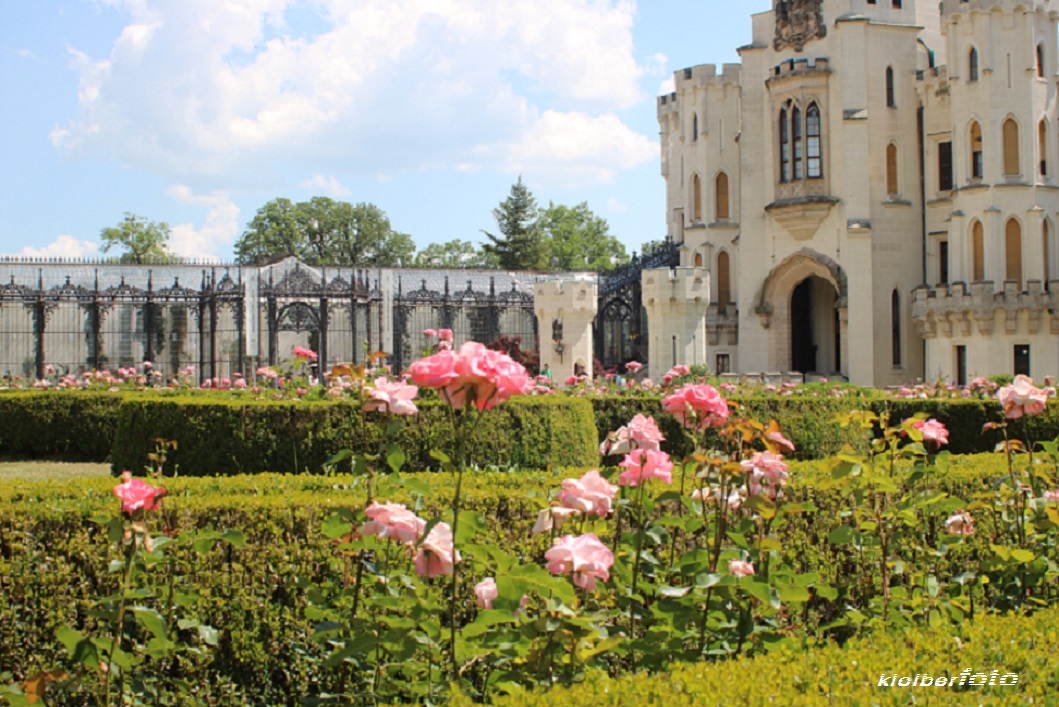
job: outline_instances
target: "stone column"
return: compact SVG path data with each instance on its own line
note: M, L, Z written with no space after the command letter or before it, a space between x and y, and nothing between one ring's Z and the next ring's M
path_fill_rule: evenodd
M540 344L540 363L542 370L546 364L550 366L554 380L558 383L575 374L575 366L583 367L584 373L591 378L593 371L594 343L593 325L598 307L598 285L594 282L561 280L536 283L534 290L534 310L537 318Z
M648 374L657 381L673 366L679 364L708 364L706 357L706 317L710 301L710 273L702 268L681 267L648 270L642 271L642 300L648 314Z

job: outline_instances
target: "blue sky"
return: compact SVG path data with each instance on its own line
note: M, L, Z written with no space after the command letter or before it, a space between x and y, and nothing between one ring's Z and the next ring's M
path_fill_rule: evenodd
M491 213L520 174L542 205L588 203L630 251L664 234L664 185L660 175L655 101L674 71L695 64L739 61L734 48L750 40L750 14L769 9L771 0L390 0L0 0L0 79L5 100L0 116L0 253L54 256L96 255L100 229L119 223L126 211L171 224L174 250L186 256L231 258L233 244L259 207L277 196L303 201L317 195L382 207L397 230L411 234L419 247L455 238L481 241L481 230L496 230Z

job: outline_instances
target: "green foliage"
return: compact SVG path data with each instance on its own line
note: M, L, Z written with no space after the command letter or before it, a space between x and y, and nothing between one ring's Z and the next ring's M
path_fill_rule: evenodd
M607 221L593 213L586 202L571 207L550 202L548 208L541 211L538 223L544 242L546 253L545 263L548 269L563 271L592 270L609 270L628 261L628 256L622 243L610 233Z
M945 424L950 433L947 450L954 454L969 454L993 451L1003 440L1003 433L996 429L982 430L986 423L1002 419L1001 407L993 400L915 399L911 400L853 396L835 397L823 394L818 397L780 397L774 394L729 397L728 402L735 410L734 415L749 417L763 423L771 419L783 421L783 432L794 444L796 449L788 458L803 460L822 459L840 452L846 444L863 449L865 431L855 428L842 428L834 422L836 416L862 409L880 415L888 412L891 420L896 422L922 413ZM601 442L608 432L618 429L639 412L654 418L667 439L661 447L675 457L685 457L693 448L676 421L662 410L660 398L650 396L609 396L591 398ZM1013 437L1024 440L1044 440L1059 437L1059 405L1050 404L1042 415L1011 421L1009 430ZM716 434L707 438L716 444Z
M484 252L498 259L501 268L513 270L533 270L547 267L545 247L538 224L539 213L535 198L519 177L518 181L511 187L510 194L492 213L498 224L499 235L483 232L490 242L483 245Z
M373 412L366 421L359 407L343 402L255 401L212 399L195 396L168 398L130 396L118 411L112 460L115 471L143 469L158 437L178 441L178 448L169 454L168 465L178 467L181 475L224 475L270 471L319 473L333 454L342 448L371 453L377 450L382 431ZM596 434L588 402L546 398L523 398L510 401L484 417L476 432L471 451L471 462L483 466L546 468L552 465L588 465L594 460ZM422 401L419 414L407 420L398 439L407 459L406 469L414 471L438 468L431 451L453 452L453 430L447 407L439 402Z
M126 213L123 221L118 226L101 229L102 251L108 252L115 247L120 247L123 251L121 257L122 261L140 264L151 262L158 263L168 262L173 256L168 247L170 228L167 223L151 221L131 213Z
M38 392L10 392L0 393L0 455L21 458L58 458L70 461L104 462L110 455L113 439L113 433L122 399L121 394L68 391L59 394L42 394Z
M789 643L763 656L715 663L693 663L672 665L665 673L625 675L616 678L598 670L590 672L583 684L541 692L495 697L490 704L502 707L634 706L664 704L670 707L698 707L702 705L781 704L785 705L862 704L1005 705L1047 704L1059 690L1059 673L1055 670L1053 648L1059 640L1059 608L1052 608L1030 617L1022 616L988 617L967 623L952 632L927 627L898 633L875 632L841 646ZM1017 685L894 687L878 687L879 678L897 676L957 677L968 667L975 673L1018 674ZM448 703L453 707L469 707L474 702L464 695L454 695Z
M365 203L353 204L336 201L326 197L315 197L308 201L295 203L285 198L274 199L259 209L235 245L237 262L247 264L259 263L276 257L295 256L310 265L407 266L412 264L415 247L411 237L393 229L385 213L375 205Z
M854 622L881 590L879 574L858 559L872 549L855 532L847 533L850 490L835 488L831 462L794 463L784 510L776 516L768 546L774 569L786 565L803 579L782 589L783 612L768 608L769 594L762 595L761 612L774 612L775 634L789 636L753 649L769 648L761 663L680 664L660 650L652 651L663 679L638 674L618 683L585 664L618 669L629 660L626 652L606 660L591 653L609 644L568 610L534 604L537 618L517 626L534 650L513 659L511 676L491 685L492 694L519 687L514 681L547 681L528 668L549 655L559 667L574 635L584 640L572 674L587 681L570 695L597 685L655 695L672 675L689 682L694 675L716 695L725 695L786 685L786 699L820 700L820 690L832 690L837 702L884 672L953 674L966 667L1019 672L1022 695L1048 695L1056 690L1055 672L1039 671L1037 654L1056 644L1052 612L1016 620L1008 627L988 619L989 602L977 591L975 621L954 622L938 612L951 589L959 600L959 582L941 588L939 596L909 583L926 568L953 579L992 555L991 544L1003 527L987 513L977 514L978 532L938 556L910 536L891 547L893 556L904 568L892 588L922 602L918 626L893 634L862 632ZM174 704L224 703L293 704L303 697L338 693L372 676L353 660L326 667L337 646L327 642L327 612L338 611L352 581L343 538L365 501L365 476L267 475L168 479L164 521L179 541L164 548L173 561L157 565L158 576L134 605L150 607L174 570L183 594L176 610L218 632L215 647L190 623L176 637L201 653L186 652L164 672L169 690L182 680L187 698ZM76 667L68 647L81 641L55 639L57 626L96 637L114 625L112 614L99 611L99 599L116 596L122 573L109 570L121 558L120 537L92 520L114 506L110 481L101 479L75 484L17 483L0 487L0 684L44 666ZM539 563L550 539L525 532L562 478L581 474L580 470L556 470L549 472L468 472L463 479L465 573L460 615L467 660L484 663L504 656L514 642L489 642L511 628L498 609L516 605L522 593L552 590L570 608L569 586L520 563ZM1004 455L938 459L927 480L943 498L933 522L954 502L963 503L992 488L1007 473ZM662 596L642 619L658 626L683 589L660 581L668 563L673 498L656 503L645 535L644 577L638 589ZM445 513L452 494L452 476L433 473L378 480L378 497L407 505L426 518ZM383 695L428 688L400 653L398 635L417 635L421 651L441 639L400 623L405 618L380 616L395 637L379 647L388 656ZM494 612L475 612L470 589L489 562L502 592ZM599 591L592 602L625 602L630 557L625 555L614 568L610 591ZM149 651L152 614L133 615L127 628L130 651ZM677 567L698 582L694 538L682 535L675 550L692 553ZM424 593L420 611L440 613L443 583ZM56 704L97 704L99 687L85 683L84 692ZM205 544L235 527L241 530L246 544ZM760 666L768 679L737 681L726 666L744 671ZM676 699L704 701L697 687L670 688ZM745 602L760 592L759 583L745 582L734 596ZM380 601L401 586L395 576L392 583L373 582ZM932 545L940 531L927 516L920 537ZM702 584L721 588L720 579L705 575ZM829 646L828 637L843 641L844 648ZM626 521L627 539L638 539ZM179 542L185 535L205 542Z

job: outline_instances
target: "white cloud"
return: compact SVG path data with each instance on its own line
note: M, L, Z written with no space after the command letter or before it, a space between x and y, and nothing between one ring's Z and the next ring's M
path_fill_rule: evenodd
M231 253L233 244L241 229L239 218L240 210L229 198L228 193L219 191L206 195L196 195L186 185L175 185L166 191L166 195L182 204L205 207L207 211L202 228L197 228L191 223L178 224L171 226L170 250L181 256L199 259L219 259L222 253L226 254Z
M615 197L610 197L607 202L607 209L612 212L619 213L626 213L628 210L628 205Z
M77 114L53 128L52 143L67 155L103 157L140 170L168 175L196 185L203 176L233 188L267 179L282 180L267 168L278 161L305 175L355 169L366 175L403 173L428 166L479 169L482 156L502 160L540 138L538 115L550 108L616 123L613 113L643 101L639 80L654 69L656 56L640 67L634 56L632 34L636 3L631 0L550 0L545 5L514 0L252 0L104 0L127 13L130 19L105 56L94 58L71 48L72 64L80 79ZM559 157L564 170L579 169L585 178L609 175L621 165L589 149L575 166L569 153ZM636 135L625 126L627 149ZM533 161L547 162L547 155L537 154Z
M38 258L50 258L54 257L69 258L77 258L99 255L99 244L89 241L79 240L72 236L63 234L59 236L52 242L40 248L29 246L24 247L18 254L22 256Z
M310 190L314 191L317 195L322 195L337 199L348 196L352 194L352 190L344 185L334 176L325 177L324 175L318 174L309 179L303 181L298 184L299 188Z
M504 166L509 172L522 174L532 181L549 186L575 187L587 184L612 181L619 170L634 168L657 157L657 144L632 130L611 113L596 117L582 113L563 113L547 110L516 144L501 146L500 150L504 152Z
M675 80L671 75L671 77L661 82L658 91L658 96L667 95L675 91Z

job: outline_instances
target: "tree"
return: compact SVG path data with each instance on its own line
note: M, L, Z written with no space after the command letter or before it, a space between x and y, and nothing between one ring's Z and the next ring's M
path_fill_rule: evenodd
M436 268L499 268L499 261L496 255L488 253L471 242L456 239L443 243L432 243L416 254L415 267Z
M119 246L125 250L120 257L122 261L140 264L151 262L170 262L175 256L169 249L170 228L167 223L151 221L127 212L123 221L118 226L101 229L100 235L103 252L109 252L111 248Z
M364 203L354 205L324 197L315 197L308 201L295 203L283 198L274 199L259 209L235 245L237 262L245 264L259 263L265 260L292 255L311 265L336 265L366 267L408 266L412 264L416 246L410 236L394 230L384 212L375 205Z
M483 245L485 252L496 257L500 266L505 269L516 270L542 269L547 267L546 252L537 222L538 212L535 198L520 178L511 188L509 196L492 213L497 222L500 234L496 235L483 231L490 242Z
M606 220L595 215L585 202L573 207L555 204L550 202L548 208L542 211L538 223L548 256L548 268L555 270L567 271L580 270L608 270L629 260L624 245L609 233L609 226Z
M236 261L242 264L255 264L271 258L293 255L298 256L301 252L301 239L294 202L284 198L278 198L267 203L258 210L240 239L235 245Z

